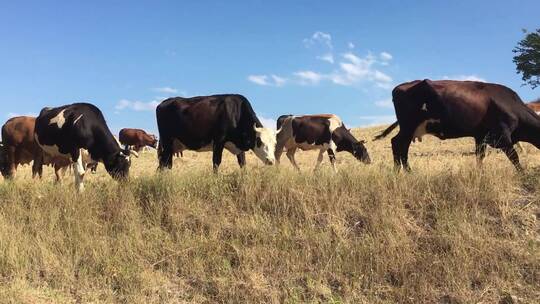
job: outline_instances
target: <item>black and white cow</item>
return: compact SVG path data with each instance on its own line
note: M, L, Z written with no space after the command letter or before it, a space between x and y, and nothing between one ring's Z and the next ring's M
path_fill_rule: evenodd
M160 139L158 150L160 169L172 168L173 154L184 150L203 151L213 151L213 168L216 173L222 160L222 153L225 148L237 156L238 162L242 168L245 164L245 151L253 150L257 157L267 164L273 164L276 141L275 133L272 129L264 128L252 108L249 102L243 95L213 95L188 98L175 97L164 100L156 109L156 113Z
M333 114L321 114L317 115L308 115L302 116L284 115L278 118L277 124L278 130L276 152L276 161L278 164L284 149L287 151L287 156L295 168L299 169L294 157L297 149L306 150L319 150L319 154L315 170L318 169L323 159L323 154L327 152L334 171L338 171L335 165L336 158L335 153L342 151L347 151L354 155L357 159L367 164L371 163L367 150L364 145L365 141L358 141L344 125L340 118Z
M83 164L83 157L82 150L86 149L89 153L92 160L103 162L106 169L114 179L123 179L128 177L130 164L129 151L123 151L111 133L101 112L96 106L86 103L76 103L54 108L44 108L36 119L35 132L35 140L44 151L52 156L58 156L69 157L74 164L74 171L76 187L80 191L84 190L83 180L85 171Z

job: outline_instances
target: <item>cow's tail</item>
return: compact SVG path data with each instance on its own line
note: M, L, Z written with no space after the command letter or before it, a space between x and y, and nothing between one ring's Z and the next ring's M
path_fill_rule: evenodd
M398 121L396 121L386 129L379 134L375 136L373 140L375 141L383 138L387 136L399 125Z

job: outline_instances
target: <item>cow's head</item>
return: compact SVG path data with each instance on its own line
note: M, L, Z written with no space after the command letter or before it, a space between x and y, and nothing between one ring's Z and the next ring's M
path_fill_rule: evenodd
M366 141L362 140L352 144L352 153L356 159L357 159L361 161L366 164L370 164L371 162L368 152L364 145Z
M135 151L129 149L125 149L120 151L112 156L112 157L109 161L105 162L106 169L111 176L116 179L126 179L129 175L129 170L131 163L131 155L138 156Z
M273 165L275 162L275 147L277 142L276 139L276 132L269 128L257 127L255 123L254 128L256 137L255 140L255 144L253 150L257 157L262 160L265 164L269 165Z
M151 142L150 146L155 149L157 149L158 145L158 140L156 136L152 134L150 136L151 140Z

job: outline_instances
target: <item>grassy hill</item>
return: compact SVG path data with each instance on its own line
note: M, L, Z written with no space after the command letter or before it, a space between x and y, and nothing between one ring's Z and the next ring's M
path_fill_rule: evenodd
M100 166L98 174L86 176L86 192L79 196L74 190L72 176L66 176L62 185L55 185L51 168L42 181L30 180L30 167L20 170L15 182L0 182L0 298L7 303L373 303L534 303L540 298L540 152L528 145L522 160L527 169L524 175L518 175L503 154L492 152L486 159L484 169L477 171L472 140L441 141L426 137L422 143L413 144L410 157L413 174L393 172L389 139L366 144L374 163L366 167L343 152L338 155L338 174L333 173L327 161L319 172L312 172L317 152L301 152L296 155L303 172L295 172L284 155L281 167L265 167L250 153L246 170L238 169L235 158L226 153L221 175L211 174L211 154L186 152L170 173L157 174L155 153L147 153L134 160L130 182L122 184L114 183ZM354 130L359 137L370 139L380 128Z

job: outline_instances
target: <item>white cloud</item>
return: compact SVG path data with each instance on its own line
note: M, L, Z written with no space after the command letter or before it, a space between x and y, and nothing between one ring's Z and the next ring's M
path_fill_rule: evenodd
M115 107L115 109L120 111L123 110L127 110L125 109L136 111L153 111L158 106L160 102L156 100L153 100L149 102L133 101L125 99L123 99L119 101Z
M156 92L168 94L174 94L178 93L178 90L174 88L168 87L159 87L151 89Z
M276 75L273 74L269 76L267 75L249 75L247 79L252 82L259 85L266 86L271 86L280 87L286 84L287 80L286 78L280 77Z
M361 126L373 126L387 124L392 123L396 121L396 119L395 115L375 115L371 116L360 116L359 119L364 122L359 125Z
M393 108L393 104L392 99L385 99L383 100L379 100L374 103L377 107L388 108Z
M332 38L330 34L319 31L317 31L309 38L304 39L303 41L305 46L309 48L310 47L318 43L322 44L326 46L330 49L333 49L332 40Z
M318 56L317 59L328 62L332 64L334 63L334 58L332 53L330 53L320 56Z
M351 42L348 42L348 48L350 49L354 49L355 48L355 44Z
M350 52L343 54L344 61L340 62L340 70L334 73L330 78L335 84L344 85L353 85L365 81L374 82L379 87L385 88L392 83L392 78L388 75L373 67L377 62L374 57L370 54L362 58Z
M249 75L248 78L248 80L256 84L265 86L269 85L268 80L268 76L264 75Z
M318 84L324 77L324 75L322 75L316 72L310 71L299 71L295 73L294 73L300 80L301 85L302 84L309 84L313 85L314 84Z
M393 57L390 53L386 52L381 52L380 55L381 60L386 62L389 61L393 59Z
M6 115L8 119L15 117L24 116L36 117L39 115L37 114L32 112L28 112L24 114L10 112Z
M473 74L471 75L463 75L447 76L443 76L443 79L451 80L470 81L474 81L485 82L487 81L483 78Z

